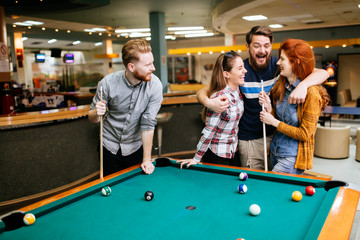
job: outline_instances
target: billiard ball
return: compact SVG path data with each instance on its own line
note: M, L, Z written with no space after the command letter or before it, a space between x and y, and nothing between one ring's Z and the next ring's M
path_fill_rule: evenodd
M292 193L292 197L293 201L296 201L297 202L301 200L302 199L302 195L301 192L297 191L295 191Z
M27 213L23 218L23 222L27 225L31 225L35 223L36 219L34 214L30 213Z
M244 184L240 184L238 187L238 192L242 194L246 193L248 189L246 185Z
M145 194L145 200L147 201L151 201L154 197L154 193L151 191L147 191Z
M103 196L109 196L111 192L111 188L108 186L106 186L102 188L102 192L101 190Z
M260 214L261 210L260 206L256 204L252 204L249 208L249 211L251 215L256 216Z
M315 188L312 186L307 186L305 190L306 194L310 196L314 195L315 193Z
M243 181L247 180L248 176L249 175L245 172L241 172L239 175L239 179L242 181Z

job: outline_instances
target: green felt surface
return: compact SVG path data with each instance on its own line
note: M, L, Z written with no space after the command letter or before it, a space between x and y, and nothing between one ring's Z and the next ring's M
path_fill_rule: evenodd
M152 175L141 174L138 169L125 175L86 190L86 197L81 199L84 192L61 200L59 209L48 212L50 208L57 208L60 202L33 211L38 217L35 224L12 231L1 233L0 239L68 239L223 239L236 239L240 238L251 239L273 239L316 239L326 218L338 190L334 189L327 192L322 187L317 187L315 196L306 196L305 191L305 185L314 185L321 186L324 182L320 181L258 173L249 172L249 180L241 182L238 177L239 170L226 170L224 173L222 168L201 166L197 168L180 170L176 165L167 167L158 167ZM261 211L260 215L255 217L249 214L249 206L254 203L260 205ZM303 199L299 202L292 201L291 196L292 192L297 190L303 193ZM110 185L112 190L111 195L107 197L101 195L100 188L105 185ZM249 191L245 194L237 193L237 186L242 183L246 183ZM153 201L144 201L144 193L149 190L153 191L155 195ZM195 210L187 210L186 206L195 206ZM73 203L63 207L69 201Z

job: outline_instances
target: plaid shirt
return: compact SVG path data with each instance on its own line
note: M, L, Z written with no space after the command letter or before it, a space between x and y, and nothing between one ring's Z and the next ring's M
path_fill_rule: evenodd
M198 163L209 148L214 154L220 157L227 158L233 158L237 149L238 139L238 123L244 111L244 107L239 88L235 91L227 85L225 88L213 94L210 98L215 98L219 96L227 97L230 105L228 109L221 113L217 113L209 109L206 110L206 115L205 128L203 129L201 138L197 146L197 151L193 159Z

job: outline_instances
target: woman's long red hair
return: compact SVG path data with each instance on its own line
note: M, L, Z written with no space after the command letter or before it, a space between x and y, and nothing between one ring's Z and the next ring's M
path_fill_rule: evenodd
M307 76L311 74L315 67L315 59L314 54L309 44L303 40L297 39L288 39L281 43L278 54L279 56L283 50L292 65L292 70L295 76L301 80L304 80ZM280 76L278 80L274 86L272 90L272 95L274 100L274 104L276 107L276 103L282 101L285 91L285 85L287 81L286 77ZM324 100L324 107L328 104L329 98L325 88L320 86L322 96Z

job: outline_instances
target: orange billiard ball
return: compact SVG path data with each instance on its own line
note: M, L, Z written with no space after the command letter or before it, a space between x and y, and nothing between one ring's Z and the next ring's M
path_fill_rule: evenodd
M293 201L296 201L297 202L301 200L302 199L302 195L301 192L297 191L295 191L292 193L292 197Z
M36 220L35 215L31 213L27 213L23 218L23 220L26 225L30 225L34 224Z
M305 190L306 194L310 196L314 195L315 193L315 188L312 186L307 186Z

